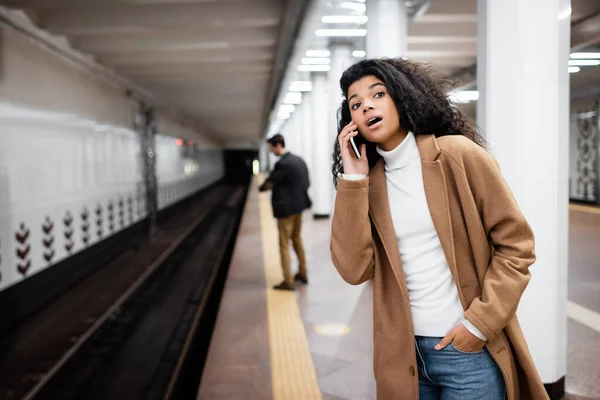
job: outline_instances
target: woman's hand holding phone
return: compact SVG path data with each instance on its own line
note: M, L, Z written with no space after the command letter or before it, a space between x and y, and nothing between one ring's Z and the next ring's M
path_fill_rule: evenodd
M358 134L357 125L353 122L349 122L342 130L338 137L340 147L344 173L349 174L362 174L367 175L369 171L369 166L366 154L366 148L365 143L361 145L360 150L361 158L359 158L355 155L350 139L356 137Z

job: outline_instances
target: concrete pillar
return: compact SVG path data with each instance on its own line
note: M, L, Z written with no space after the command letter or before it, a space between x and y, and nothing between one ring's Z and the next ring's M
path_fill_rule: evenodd
M297 118L297 111L295 111L286 122L283 128L283 134L285 139L286 145L286 150L294 152L296 147L295 140L295 127L294 123Z
M140 102L135 120L135 127L140 136L141 153L140 151L142 165L145 200L145 204L147 216L147 232L149 238L153 238L157 231L158 195L158 185L156 173L156 148L155 139L157 132L157 128L154 111L152 108Z
M293 153L303 158L303 147L302 140L303 142L302 127L303 119L302 115L303 109L302 104L298 104L300 105L296 105L296 110L293 117L292 125L293 143L293 147L289 149Z
M569 76L568 69L570 34L570 0L478 0L478 22L481 34L478 58L478 85L480 94L478 114L483 117L479 122L508 182L535 234L537 261L532 267L532 280L523 297L518 313L529 346L544 383L554 385L559 391L566 373L566 322L568 239Z
M404 4L404 0L368 0L366 3L366 10L368 18L367 27L366 46L367 58L380 58L384 57L389 58L404 56L407 52L407 32L408 22Z
M267 145L266 140L262 140L262 141L259 146L259 154L260 172L263 173L267 173L268 171L269 166L268 155L268 149Z
M317 218L325 218L331 215L333 208L334 194L335 190L333 184L331 169L333 148L337 135L337 112L342 100L342 95L339 85L339 81L343 71L352 64L352 46L350 42L339 40L332 40L329 47L331 60L330 64L331 68L327 75L320 73L315 73L313 83L313 113L314 127L313 131L314 183L313 215ZM328 85L329 93L324 89Z
M301 121L300 133L302 137L302 156L308 167L311 186L309 189L309 195L312 199L314 195L314 177L313 152L314 128L312 113L312 107L313 97L311 92L305 92L303 95L303 101L301 111Z
M331 214L333 197L333 184L331 172L333 141L333 136L331 132L331 121L332 119L328 105L327 77L327 73L323 72L314 72L312 78L313 85L312 98L312 148L313 180L312 184L313 188L313 204L312 211L315 218L327 217Z

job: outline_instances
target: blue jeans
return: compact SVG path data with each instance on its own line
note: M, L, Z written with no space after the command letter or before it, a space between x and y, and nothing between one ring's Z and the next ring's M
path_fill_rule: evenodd
M419 400L504 400L506 396L505 383L501 371L485 347L481 352L468 353L458 350L451 344L438 351L433 347L443 338L415 336L419 381Z

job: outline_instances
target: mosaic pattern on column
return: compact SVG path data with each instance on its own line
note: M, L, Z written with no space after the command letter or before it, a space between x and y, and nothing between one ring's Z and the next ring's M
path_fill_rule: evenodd
M582 200L595 202L599 199L597 193L598 189L597 185L598 179L597 173L598 167L598 117L597 113L583 113L584 117L578 117L577 122L577 167L576 190L577 195L581 197Z

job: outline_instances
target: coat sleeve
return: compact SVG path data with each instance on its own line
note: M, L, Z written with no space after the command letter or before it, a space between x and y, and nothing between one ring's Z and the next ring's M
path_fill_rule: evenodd
M332 223L332 230L330 248L333 263L343 279L350 284L357 285L369 280L373 277L375 263L369 211L368 193L369 187L367 178L354 181L340 179L336 198Z
M280 161L275 164L273 171L265 180L261 186L259 187L259 191L263 191L272 190L275 185L279 185L287 182L287 176L285 168L282 165Z
M490 340L500 333L515 314L522 295L530 280L529 266L535 262L534 235L530 226L524 217L507 183L502 175L497 162L492 156L479 146L475 146L463 158L466 174L487 235L493 248L489 265L482 281L482 295L475 299L465 313L465 317L472 323Z

